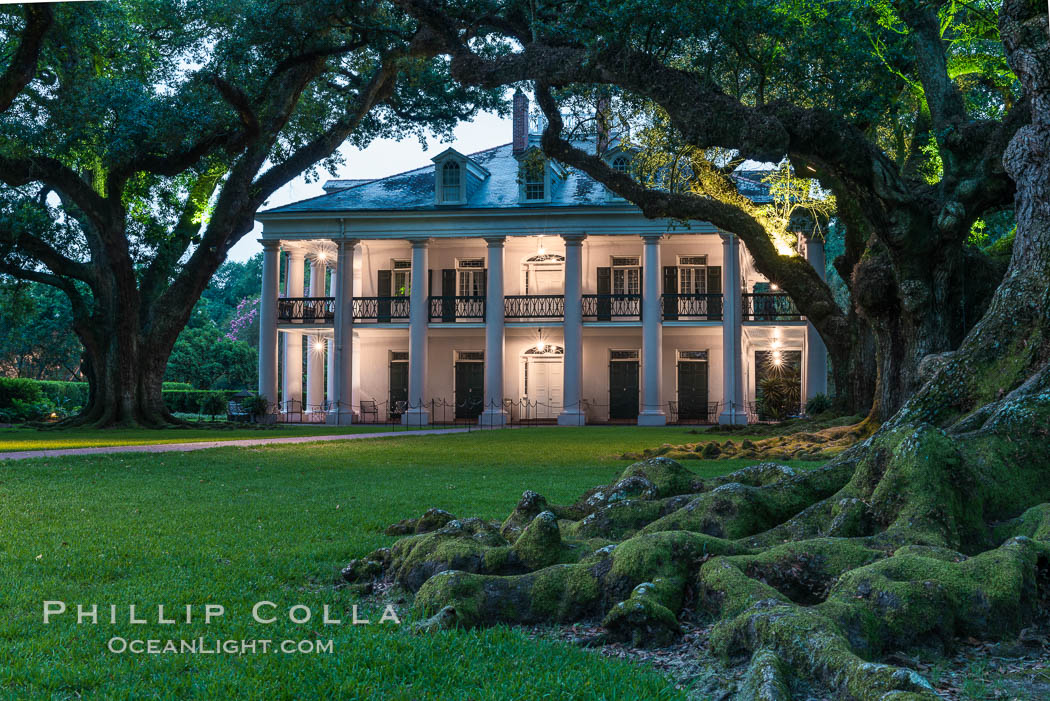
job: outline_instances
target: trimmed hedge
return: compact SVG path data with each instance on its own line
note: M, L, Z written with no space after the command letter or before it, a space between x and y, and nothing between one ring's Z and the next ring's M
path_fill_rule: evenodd
M4 420L24 420L49 413L53 407L70 414L87 404L89 390L86 382L41 381L24 378L0 378L0 409ZM170 412L175 412L216 416L226 414L228 403L238 390L196 390L188 383L164 382L162 392L163 399Z
M45 398L37 382L30 379L0 377L0 408L10 407L15 400L26 402L39 402Z
M11 382L26 383L37 388L38 393L55 404L69 411L85 406L89 395L89 387L87 382L44 381L18 378L0 378L0 382ZM163 382L162 389L164 399L170 411L185 411L189 413L200 413L200 408L203 398L197 397L190 398L178 393L188 392L209 395L215 392L196 390L189 383L177 382ZM235 392L223 390L222 409L214 413L225 413L225 397ZM0 406L4 406L2 396L4 390L0 387ZM219 400L215 399L210 408L217 408ZM173 401L178 407L193 406L188 409L172 407Z
M29 379L0 377L0 422L19 422L42 419L50 415L55 408L54 403L45 397L37 383Z
M164 390L163 399L169 411L174 412L214 415L226 414L227 405L230 400L239 391L235 390Z
M57 404L68 407L83 407L87 402L89 394L89 386L87 382L43 381L32 381L39 385L43 394ZM192 386L188 383L170 382L163 382L162 391L175 390L193 390Z

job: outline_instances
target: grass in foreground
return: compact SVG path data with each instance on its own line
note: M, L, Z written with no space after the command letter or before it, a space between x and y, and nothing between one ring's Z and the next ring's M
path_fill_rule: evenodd
M346 623L353 599L332 587L347 560L394 541L380 532L387 524L435 505L461 515L503 519L527 487L554 501L570 501L588 487L613 479L627 463L614 456L665 442L683 442L683 429L591 428L532 429L257 448L226 448L187 454L131 454L0 462L0 698L89 698L594 699L680 699L667 679L650 670L553 642L534 641L508 628L413 637L404 626L323 626L319 619L324 604ZM116 655L105 650L110 639L191 639L201 636L209 639L333 640L332 654L178 655ZM168 612L207 603L223 604L226 614L210 624L157 625L156 606L163 603ZM42 625L43 600L100 605L100 623L77 625L72 614ZM277 603L278 621L266 626L251 622L251 606L262 599ZM688 469L707 476L735 469L743 463L691 461ZM288 622L287 610L298 603L312 608L314 619L301 626ZM151 624L129 625L127 604L154 617ZM106 621L109 603L124 607L115 626ZM378 611L361 612L375 621Z
M89 428L61 429L9 428L0 430L0 452L133 445L144 445L206 441L226 441L244 439L260 439L293 436L339 435L346 434L414 430L410 428L380 424L365 424L350 426L330 426L322 424L280 424L268 426L239 427L201 425L155 429L135 428L102 430Z

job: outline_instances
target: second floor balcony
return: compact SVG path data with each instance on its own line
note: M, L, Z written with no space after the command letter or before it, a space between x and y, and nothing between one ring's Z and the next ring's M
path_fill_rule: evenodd
M793 300L784 292L769 293L763 292L761 293L747 293L742 296L742 318L744 322L795 322L805 320Z
M724 297L720 294L662 294L661 301L663 320L675 322L720 322L723 318ZM638 294L586 294L581 297L583 322L640 322L642 318L642 296ZM559 321L564 320L565 304L564 295L509 295L504 298L504 320L514 322ZM742 296L742 321L747 322L799 322L805 319L792 300L784 293L749 293ZM335 320L335 300L331 297L311 297L307 298L279 298L277 308L278 324L331 325ZM482 296L431 296L427 298L429 323L485 322L486 298ZM354 324L409 323L410 298L406 296L381 297L358 297L353 300Z

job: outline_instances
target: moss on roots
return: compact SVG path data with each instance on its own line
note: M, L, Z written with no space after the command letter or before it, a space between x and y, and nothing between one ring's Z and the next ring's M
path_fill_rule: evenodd
M434 510L390 528L406 537L347 566L343 576L360 587L382 578L416 593L416 605L427 618L419 629L601 620L607 638L641 646L664 646L682 634L679 618L686 608L711 620L710 650L730 660L752 655L740 692L748 698L785 698L793 678L815 680L849 698L934 698L932 688L916 673L877 661L900 648L946 649L956 637L1000 638L1016 634L1050 597L1050 503L1045 423L1050 417L1050 395L1041 389L1022 400L1006 402L986 415L980 431L952 432L925 424L891 424L819 469L800 472L775 463L762 463L707 481L665 456L631 464L614 483L593 488L571 505L550 504L542 495L527 491L504 523L465 519Z

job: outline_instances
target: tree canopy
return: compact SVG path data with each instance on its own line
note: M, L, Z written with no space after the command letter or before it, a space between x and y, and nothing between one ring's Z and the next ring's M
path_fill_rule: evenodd
M262 0L231 4L196 0L155 1L4 8L0 33L4 54L13 56L5 71L0 97L12 93L0 120L0 273L54 286L70 298L75 329L84 346L92 399L81 420L105 424L116 422L162 423L170 419L160 398L160 383L167 357L194 304L234 243L253 228L255 213L277 189L295 177L339 162L338 147L346 142L361 146L378 137L444 133L479 110L500 108L495 92L463 86L449 79L448 67L400 11L384 2L277 2Z
M741 236L761 272L789 292L826 341L840 383L846 383L862 331L804 259L779 251L766 223L735 194L730 172L742 160L791 164L796 176L816 178L835 197L846 244L835 266L848 285L855 310L873 330L879 351L876 417L887 418L918 385L920 358L957 346L988 300L1003 270L966 244L977 221L1011 205L1015 186L1002 167L1002 155L1010 137L1029 120L1029 105L1009 69L997 35L998 7L992 2L769 2L762 0L691 3L687 12L676 3L499 3L477 2L448 5L421 0L401 0L400 4L430 30L451 60L452 74L466 84L490 87L532 80L548 122L543 144L548 155L585 171L643 209L646 216L704 220ZM702 187L677 192L647 185L573 145L563 114L565 94L609 90L663 120L677 144L690 150L689 166ZM728 162L711 161L711 152L732 154Z

